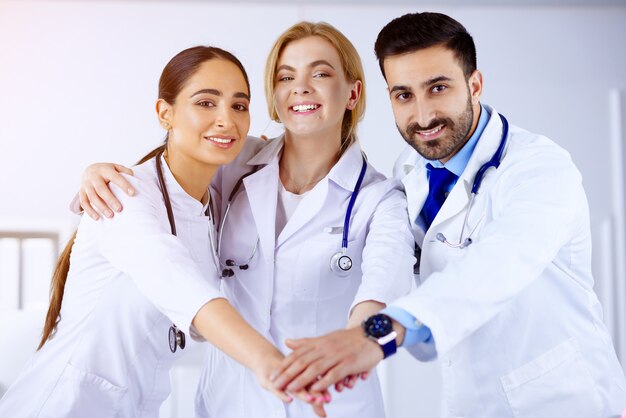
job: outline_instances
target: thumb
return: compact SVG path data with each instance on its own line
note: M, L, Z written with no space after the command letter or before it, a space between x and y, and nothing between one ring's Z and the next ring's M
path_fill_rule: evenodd
M310 339L304 338L302 339L286 339L285 342L286 346L291 349L294 350L306 344L306 342Z

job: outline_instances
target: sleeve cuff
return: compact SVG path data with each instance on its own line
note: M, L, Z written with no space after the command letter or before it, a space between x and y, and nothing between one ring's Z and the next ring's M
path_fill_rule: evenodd
M418 343L424 343L431 344L433 341L431 332L429 328L421 323L408 312L401 308L394 306L388 306L380 312L387 315L401 324L406 330L403 342L401 346L405 347L414 345Z

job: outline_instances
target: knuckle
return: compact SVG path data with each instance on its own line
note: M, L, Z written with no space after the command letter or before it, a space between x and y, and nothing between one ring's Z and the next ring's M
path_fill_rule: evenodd
M297 369L303 369L306 365L307 364L306 361L301 358L298 358L292 363L294 368Z

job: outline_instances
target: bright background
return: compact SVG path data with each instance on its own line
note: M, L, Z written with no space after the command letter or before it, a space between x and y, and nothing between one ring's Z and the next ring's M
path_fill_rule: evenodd
M622 0L604 1L580 0L539 2L531 0L481 0L467 6L461 1L324 1L311 4L300 1L71 1L0 1L0 315L0 396L32 351L46 302L54 244L49 240L8 238L25 232L58 234L63 244L78 219L67 211L84 166L95 161L114 161L130 165L160 142L163 134L156 121L154 110L158 77L167 60L182 49L199 44L210 44L229 49L243 61L251 78L253 102L251 134L272 136L280 132L280 126L268 121L263 97L262 72L266 54L279 33L298 20L328 21L351 39L362 56L367 78L367 113L358 133L363 147L376 168L388 174L404 143L395 128L384 84L373 54L373 44L379 30L392 18L413 11L438 11L449 14L464 24L474 37L485 82L483 102L491 104L514 124L546 135L569 150L583 175L591 209L596 286L623 365L626 361L626 228L624 220L626 113L626 3ZM440 398L438 363L420 364L403 354L389 360L381 370L390 418L436 417ZM174 373L175 399L164 406L163 416L188 416L200 353L196 353ZM18 285L16 277L21 264L23 281ZM20 265L17 255L21 246L23 257Z

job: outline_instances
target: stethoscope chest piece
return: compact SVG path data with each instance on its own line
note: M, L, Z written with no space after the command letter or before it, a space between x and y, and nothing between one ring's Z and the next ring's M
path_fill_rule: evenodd
M169 329L169 334L168 332L169 340L169 346L172 353L175 353L178 347L184 350L186 343L185 334L181 331L173 324Z
M360 173L350 198L344 219L343 235L342 240L341 250L333 255L330 260L330 270L339 276L348 276L353 264L352 259L347 255L349 231L351 215L353 208L367 169L367 162L365 156L362 154L362 165Z
M342 252L337 252L332 256L330 263L330 267L332 271L339 275L347 275L352 267L352 259L346 254Z

